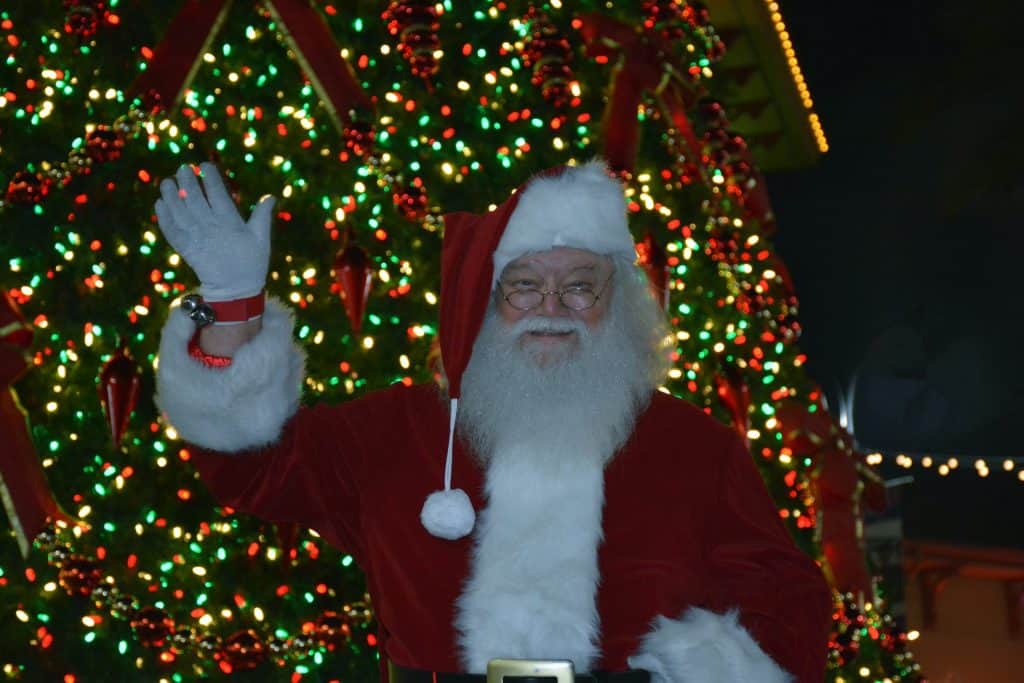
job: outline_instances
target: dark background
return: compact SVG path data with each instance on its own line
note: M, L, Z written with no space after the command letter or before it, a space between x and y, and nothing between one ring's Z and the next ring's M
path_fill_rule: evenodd
M975 457L1023 458L1024 400L1020 318L1024 313L1024 172L1023 11L1012 2L961 2L823 3L804 0L779 3L831 148L813 168L769 175L767 182L779 224L776 244L790 268L800 300L801 345L809 357L808 367L836 410L841 399L849 402L858 443L864 450L958 456L961 468L946 478L918 466L904 471L886 463L882 472L890 477L911 475L914 482L894 490L908 537L984 545L1024 546L1024 482L994 466L987 480L974 473Z

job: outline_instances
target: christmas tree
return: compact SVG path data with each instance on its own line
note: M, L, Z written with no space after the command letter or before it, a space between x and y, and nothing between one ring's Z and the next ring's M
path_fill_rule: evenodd
M374 680L378 662L372 606L358 567L308 529L271 525L215 505L190 468L188 450L151 401L159 331L170 303L197 285L190 271L161 237L152 210L159 182L183 165L212 159L224 172L243 214L264 194L277 195L269 291L295 307L297 336L308 354L305 401L341 402L393 383L433 382L442 213L453 210L484 211L539 169L603 155L626 182L637 252L673 324L676 346L665 388L736 428L747 441L794 539L842 584L819 522L831 489L825 455L849 469L858 459L825 415L820 393L802 368L796 294L770 242L775 223L760 174L742 137L730 131L728 98L714 67L727 48L704 7L675 0L635 2L391 2L48 0L0 12L0 31L6 52L0 84L0 152L5 190L0 208L0 385L4 500L13 531L0 537L0 610L7 624L0 663L11 680L178 680L226 674L257 680ZM837 591L829 680L920 680L920 672L882 601Z

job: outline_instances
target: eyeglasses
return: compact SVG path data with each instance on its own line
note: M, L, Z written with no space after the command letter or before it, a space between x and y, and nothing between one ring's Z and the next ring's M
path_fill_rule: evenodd
M547 295L556 293L562 306L575 311L582 311L593 307L600 299L614 274L614 270L605 281L601 288L596 292L588 287L571 287L561 290L553 290L547 291L529 288L525 289L516 289L506 292L499 280L498 286L504 300L513 308L520 311L529 311L542 305Z

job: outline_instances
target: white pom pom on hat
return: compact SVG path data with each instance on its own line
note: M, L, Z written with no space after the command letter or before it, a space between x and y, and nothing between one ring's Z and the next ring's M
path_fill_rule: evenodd
M431 534L437 537L449 540L456 540L470 534L475 524L475 511L467 494L461 489L437 490L428 496L422 508L420 518L423 525Z
M453 457L453 442L458 404L458 398L451 398L451 403L448 445L445 467L444 482L445 488L431 493L425 501L420 514L421 523L431 535L448 540L457 540L470 534L475 524L475 512L471 502L464 490L451 488Z
M451 489L454 433L462 378L487 309L496 280L508 263L524 254L560 247L580 248L605 255L636 259L635 245L629 231L623 185L609 173L603 160L595 159L580 166L561 166L537 173L496 209L481 215L461 211L444 215L445 232L442 250L439 340L451 404L444 488L428 495L420 514L421 524L434 536L452 541L470 535L475 523L475 513L469 497L462 489Z

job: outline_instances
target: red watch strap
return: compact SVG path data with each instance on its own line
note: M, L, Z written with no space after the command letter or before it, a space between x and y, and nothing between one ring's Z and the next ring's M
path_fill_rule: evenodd
M191 357L199 361L208 367L223 368L231 365L232 361L231 357L211 355L203 351L199 343L200 330L198 328L189 341L188 346L188 352Z
M204 301L207 305L211 307L214 312L215 323L236 323L245 322L261 316L264 311L265 293L262 289L258 294L247 298L216 302L212 301Z

